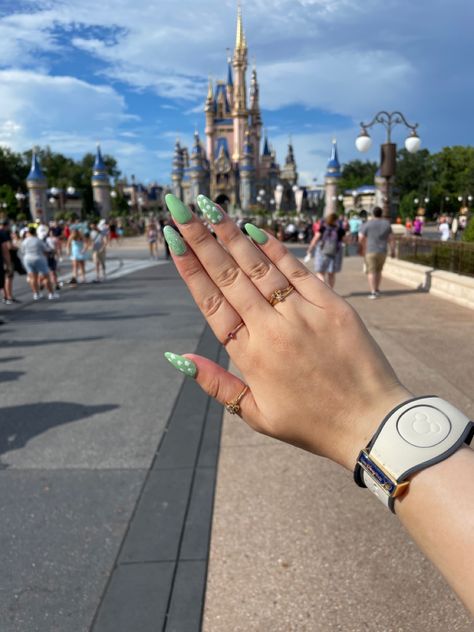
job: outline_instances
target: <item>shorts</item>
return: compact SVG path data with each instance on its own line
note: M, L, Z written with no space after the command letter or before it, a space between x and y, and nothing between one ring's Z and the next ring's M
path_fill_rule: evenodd
M339 246L336 254L334 257L322 254L321 248L317 247L315 254L315 265L314 263L315 272L323 274L326 273L337 273L341 271L344 252L343 248Z
M42 258L34 258L36 259L29 258L25 258L23 263L26 269L27 273L41 274L47 276L49 273L48 265L46 259Z
M50 271L55 272L57 269L57 261L55 257L48 257L47 263Z
M94 263L99 263L103 266L105 266L106 256L106 255L105 251L94 251L93 254L93 259Z
M386 259L386 253L367 253L365 256L366 269L366 273L381 273Z
M0 289L4 289L3 288L5 284L5 281L4 266L2 262L0 260Z

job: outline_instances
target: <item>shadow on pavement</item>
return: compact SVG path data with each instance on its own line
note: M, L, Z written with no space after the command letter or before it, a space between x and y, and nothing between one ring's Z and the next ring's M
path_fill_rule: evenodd
M70 313L61 309L50 309L46 310L37 310L29 312L21 312L16 319L17 321L30 322L41 322L45 321L66 322L88 321L97 322L113 320L131 320L169 316L171 312L158 312L144 313L138 312L134 314L125 314L118 312L106 312L74 313Z
M385 297L391 297L410 294L422 294L427 293L422 289L408 289L404 290L392 290L382 291L380 295L377 300L381 300ZM350 297L368 296L370 291L362 291L360 292L352 292L345 294L339 296L346 299Z
M68 402L48 402L44 403L28 404L0 408L0 454L13 450L17 450L23 447L33 438L57 426L81 420L94 415L103 413L120 408L117 404L86 405ZM8 465L0 464L0 469L8 467Z
M18 361L23 359L25 357L23 356L8 356L10 357L0 358L0 362L6 363L9 362Z
M94 336L92 337L79 338L57 339L50 339L28 340L4 341L2 343L3 348L31 347L39 346L53 344L66 344L80 342L91 342L105 339L103 336Z
M8 382L17 380L26 373L23 371L0 371L0 383L4 382Z

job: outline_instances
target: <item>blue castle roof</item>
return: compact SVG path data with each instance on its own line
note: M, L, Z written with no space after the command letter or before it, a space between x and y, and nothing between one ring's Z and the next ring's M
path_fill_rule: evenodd
M97 149L95 161L93 167L93 171L92 182L109 183L109 177L107 172L107 168L103 160L101 152L100 145L97 145Z
M336 140L333 140L331 155L327 165L326 177L337 177L335 178L341 177L340 163L338 157L337 144Z
M268 141L268 137L265 135L263 151L263 155L266 156L270 156L271 154L269 147Z
M228 63L228 69L227 84L231 86L233 86L233 81L232 70L231 61L229 58Z
M32 159L31 168L29 173L27 177L27 181L37 182L41 181L45 181L46 179L41 169L40 164L35 152L33 151L32 155Z

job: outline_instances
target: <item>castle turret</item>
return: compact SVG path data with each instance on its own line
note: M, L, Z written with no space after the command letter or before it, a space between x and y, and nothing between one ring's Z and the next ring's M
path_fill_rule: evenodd
M253 144L250 131L246 130L245 135L245 139L243 151L243 155L240 166L240 196L241 206L243 210L247 210L252 203L255 197L255 164L254 166Z
M297 167L296 162L294 156L294 152L292 143L290 138L288 146L288 150L281 176L290 186L294 186L297 182L298 178Z
M183 157L179 139L176 140L174 153L172 175L172 186L173 194L180 199L182 199L182 183L184 171Z
M248 114L246 96L246 88L245 75L247 67L247 45L243 29L241 9L239 5L238 11L235 49L233 58L234 78L234 90L232 112L234 135L234 142L232 158L234 162L239 162L243 154L244 139L245 131L247 126Z
M205 131L207 142L207 154L210 158L213 154L214 150L214 139L215 135L214 130L214 100L213 87L211 78L209 78L208 91L205 106Z
M258 173L259 167L259 153L262 125L262 121L259 102L259 88L257 78L256 68L253 66L250 89L250 106L249 110L250 116L250 126L254 151L255 167Z
M101 217L105 218L111 213L111 206L110 185L108 172L101 153L100 145L97 145L97 149L95 161L93 167L93 173L91 181L93 189L93 196L94 202Z
M341 177L341 171L338 157L337 144L335 138L333 141L331 155L327 165L327 170L325 176L325 206L324 215L326 216L337 211L338 182Z
M196 131L194 135L194 145L192 151L190 162L191 197L193 203L196 199L199 194L209 195L208 188L206 185L207 176L206 161L203 149L200 140L198 131Z
M227 78L226 90L227 94L227 99L231 108L233 107L234 93L233 75L232 70L232 59L229 57L227 60L228 67Z
M47 201L47 181L41 169L40 163L35 151L33 149L31 168L26 180L27 186L29 193L30 212L33 219L36 220L41 220L45 222L49 220Z

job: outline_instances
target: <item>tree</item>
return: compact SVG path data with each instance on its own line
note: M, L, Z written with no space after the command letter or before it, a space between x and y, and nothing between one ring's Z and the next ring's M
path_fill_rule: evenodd
M373 185L375 174L378 168L377 163L368 161L354 160L343 165L342 171L342 175L339 181L339 186L341 191L352 190L364 185Z
M400 149L397 154L396 185L400 191L401 197L409 193L415 193L415 197L423 198L428 195L430 186L434 179L433 159L428 150L424 149L412 154L405 149Z
M21 154L15 153L5 147L0 147L0 185L9 185L15 192L22 188L23 192L26 189L25 180L29 170L29 164Z

